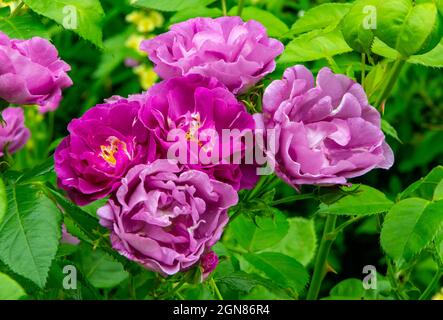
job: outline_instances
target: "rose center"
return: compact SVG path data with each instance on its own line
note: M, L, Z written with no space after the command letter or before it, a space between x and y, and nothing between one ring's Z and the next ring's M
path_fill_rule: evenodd
M110 144L106 145L101 145L100 147L101 151L99 155L101 157L111 166L115 166L117 162L115 155L117 153L121 150L125 153L129 160L130 156L127 150L127 148L126 143L120 140L114 136L109 136L106 141Z

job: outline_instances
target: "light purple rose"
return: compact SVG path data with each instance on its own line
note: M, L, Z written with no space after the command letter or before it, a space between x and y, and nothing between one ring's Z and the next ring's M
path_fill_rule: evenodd
M107 196L120 186L122 177L135 165L155 160L157 154L155 141L139 120L138 115L141 106L139 101L135 98L124 99L119 97L114 97L106 103L96 106L86 112L81 118L72 120L68 127L69 134L60 144L55 152L55 170L57 174L59 188L66 190L71 199L77 204L84 205Z
M246 144L241 137L247 134L252 134L255 128L255 123L253 118L231 92L215 79L194 74L165 80L154 86L144 95L138 97L145 100L140 111L140 119L149 131L153 132L163 152L162 157L168 158L168 152L178 144L186 151L185 157L169 158L179 160L181 164L186 164L189 169L201 170L217 180L230 184L237 190L244 188L251 188L255 185L257 178L254 166L241 159L236 162L230 159L235 154L240 158L254 147ZM238 130L238 135L231 141L223 140L223 130ZM215 161L204 161L202 156L207 156Z
M80 244L80 240L76 237L70 234L67 230L65 224L62 224L62 236L61 243L73 245L77 245Z
M245 22L239 17L223 17L215 19L207 18L197 18L173 25L169 31L154 38L142 42L140 48L147 53L149 58L155 65L155 71L164 79L191 74L199 74L216 78L226 86L235 94L243 93L275 69L275 59L284 49L283 44L277 40L267 36L266 29L258 22L253 20Z
M0 157L4 156L5 149L10 154L14 153L23 147L29 138L30 137L30 133L29 129L25 127L24 118L24 113L22 109L18 107L8 107L2 111L3 123L0 123Z
M347 179L362 175L375 168L389 169L392 165L394 160L392 151L385 141L385 137L380 128L381 122L379 112L369 104L362 86L344 75L334 74L327 68L321 69L317 77L316 84L310 71L303 66L297 65L286 70L282 80L273 81L265 91L263 101L263 115L264 127L276 130L278 148L275 157L276 171L279 176L292 185L311 184L345 184Z
M39 37L35 37L28 40L11 39L0 31L0 99L3 99L12 104L26 105L33 104L39 105L41 112L53 111L58 108L62 95L62 89L72 86L72 82L66 72L70 71L70 66L58 57L57 49L47 40Z
M192 170L183 170L176 164L165 159L161 159L147 165L139 165L130 170L123 180L121 186L105 206L99 209L97 213L100 218L100 223L111 230L111 240L113 248L129 259L137 262L146 268L164 275L171 275L190 268L199 262L203 254L219 240L228 221L227 209L237 203L238 199L236 191L229 185L212 179L206 174L200 171Z

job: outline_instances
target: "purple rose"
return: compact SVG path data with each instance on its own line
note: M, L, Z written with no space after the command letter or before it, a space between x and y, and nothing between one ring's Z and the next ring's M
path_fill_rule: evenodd
M3 124L0 123L0 157L4 157L4 151L7 150L11 154L22 148L30 137L30 133L29 129L25 127L24 118L24 113L22 109L18 107L8 107L2 111Z
M218 257L214 251L210 251L204 255L201 260L202 274L202 280L204 280L214 271L217 266L219 262L219 261Z
M276 39L268 38L265 28L259 23L255 21L243 22L240 17L223 17L215 19L207 18L197 18L173 25L169 31L154 38L142 42L140 48L147 53L149 58L155 65L155 71L164 79L191 74L199 74L216 78L231 90L234 94L243 93L275 69L275 59L284 49L283 44Z
M265 91L263 101L263 118L265 127L276 130L278 148L275 157L277 175L293 185L310 184L346 184L346 179L362 175L375 168L391 168L394 159L392 151L385 141L385 137L380 128L380 113L368 103L368 99L361 85L343 75L333 73L327 67L320 70L315 84L313 76L310 71L303 66L298 65L287 69L282 80L273 81Z
M61 243L73 245L77 245L80 244L80 240L76 237L70 234L67 230L65 224L62 224L62 236Z
M48 40L37 37L27 40L10 39L4 33L0 32L0 98L12 104L18 104L22 105L35 104L39 105L41 112L53 111L58 108L62 95L62 89L69 87L73 83L65 72L70 71L70 66L59 58L57 50Z
M55 170L57 174L59 187L65 189L72 200L79 205L85 205L95 200L104 198L120 186L122 177L135 165L156 159L156 146L154 140L138 119L138 113L140 109L140 102L135 98L124 99L117 97L113 97L104 104L98 105L89 110L79 119L72 120L68 127L69 134L58 147L55 153Z
M99 209L97 213L100 218L100 223L111 230L111 241L114 249L127 258L137 262L147 268L165 275L171 275L189 268L199 262L203 254L218 241L228 220L227 209L237 203L238 199L236 191L229 185L212 179L205 173L195 170L183 171L177 164L161 158L148 165L139 165L130 170L123 180L121 186L105 206Z
M154 133L164 152L162 157L171 159L167 153L177 145L185 148L187 153L185 159L173 158L193 169L202 170L215 179L230 184L236 189L253 187L257 180L257 176L253 165L241 160L232 161L231 157L237 154L240 159L247 151L252 150L253 146L249 146L242 140L242 136L252 133L255 127L255 123L253 118L231 92L215 79L194 74L183 77L179 77L166 80L152 87L145 95L143 105L140 112L140 119L149 130ZM232 140L223 139L223 133L232 130L233 136ZM203 162L203 155L210 159Z

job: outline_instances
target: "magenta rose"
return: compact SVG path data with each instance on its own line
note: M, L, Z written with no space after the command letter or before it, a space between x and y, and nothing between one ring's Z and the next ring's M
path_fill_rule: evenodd
M191 267L199 262L203 254L218 241L228 220L227 209L237 203L238 199L236 191L229 185L212 179L206 174L200 171L192 170L183 170L177 164L161 158L148 165L139 165L131 169L123 180L122 184L115 194L104 207L100 208L97 213L100 218L100 223L111 230L111 240L113 248L129 259L137 262L146 268L164 275L171 275Z
M183 160L179 157L173 158L193 169L202 170L214 179L230 184L236 189L253 187L257 180L257 176L253 165L244 160L244 155L246 151L252 150L253 146L249 146L242 139L243 135L252 134L255 127L255 123L253 118L231 92L215 79L194 74L183 77L179 77L166 80L152 87L144 96L144 101L140 113L140 119L149 131L153 132L164 152L162 157L172 159L167 153L177 146L185 148L187 153ZM230 142L223 138L223 130L233 132L233 138ZM237 154L240 160L234 161L230 158ZM203 156L211 160L204 161Z
M155 71L164 79L191 74L199 74L216 78L231 90L234 94L243 93L275 69L275 59L284 49L283 44L277 40L268 37L265 28L258 22L253 20L246 22L242 21L240 17L223 17L215 19L207 18L196 18L180 23L171 26L170 31L148 40L143 41L140 48L147 53L149 58L155 65Z
M22 105L35 104L39 105L41 112L53 111L58 108L62 95L62 90L72 85L72 82L66 72L70 71L70 66L58 57L57 49L47 40L39 37L35 37L28 40L11 39L0 31L0 99L3 99L12 104L18 104Z
M3 157L6 150L10 154L14 153L23 147L29 138L30 137L30 133L29 129L25 127L24 117L24 113L22 109L18 107L8 107L2 111L3 123L0 123L0 157Z
M98 105L87 111L81 118L72 120L68 127L69 134L60 144L55 153L55 170L57 174L59 187L65 190L73 201L80 205L85 205L95 200L104 198L120 186L122 177L135 165L152 161L156 158L156 145L154 140L138 119L138 113L141 106L139 101L134 98L126 99L115 97L104 104Z
M293 185L310 184L345 184L347 179L362 175L375 168L391 168L394 159L392 151L385 141L385 137L380 128L380 113L368 103L368 99L361 85L343 75L333 73L327 68L321 69L317 77L316 84L310 71L303 66L298 65L287 69L282 80L273 81L265 91L263 101L263 118L265 128L276 130L278 148L275 156L276 172L282 178Z

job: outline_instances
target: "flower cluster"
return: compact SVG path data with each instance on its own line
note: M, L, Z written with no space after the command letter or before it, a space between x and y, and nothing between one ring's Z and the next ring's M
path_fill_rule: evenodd
M244 22L238 17L223 17L218 19L196 18L172 26L170 31L141 43L141 47L155 65L155 71L163 80L145 92L124 98L114 97L92 108L79 119L74 119L68 126L69 134L55 151L55 166L59 187L65 190L75 203L84 205L99 199L108 198L107 204L98 210L101 224L110 229L113 248L126 257L153 271L168 276L200 264L202 279L213 271L219 260L211 248L219 239L228 220L227 210L238 202L237 191L244 188L253 188L257 181L257 164L242 161L256 146L247 143L248 133L271 129L276 133L260 146L271 144L270 138L276 138L276 151L264 150L276 169L277 175L294 186L302 184L345 184L349 178L361 175L375 168L389 168L394 160L380 127L380 115L368 102L362 87L347 77L333 74L329 69L320 70L315 86L313 76L305 67L297 66L287 69L283 79L272 82L265 92L263 100L263 114L251 115L236 96L246 91L275 69L275 59L283 50L282 43L268 37L263 26L255 21ZM226 141L221 138L227 130L239 133ZM202 154L213 161L202 161ZM186 152L177 157L183 147Z

